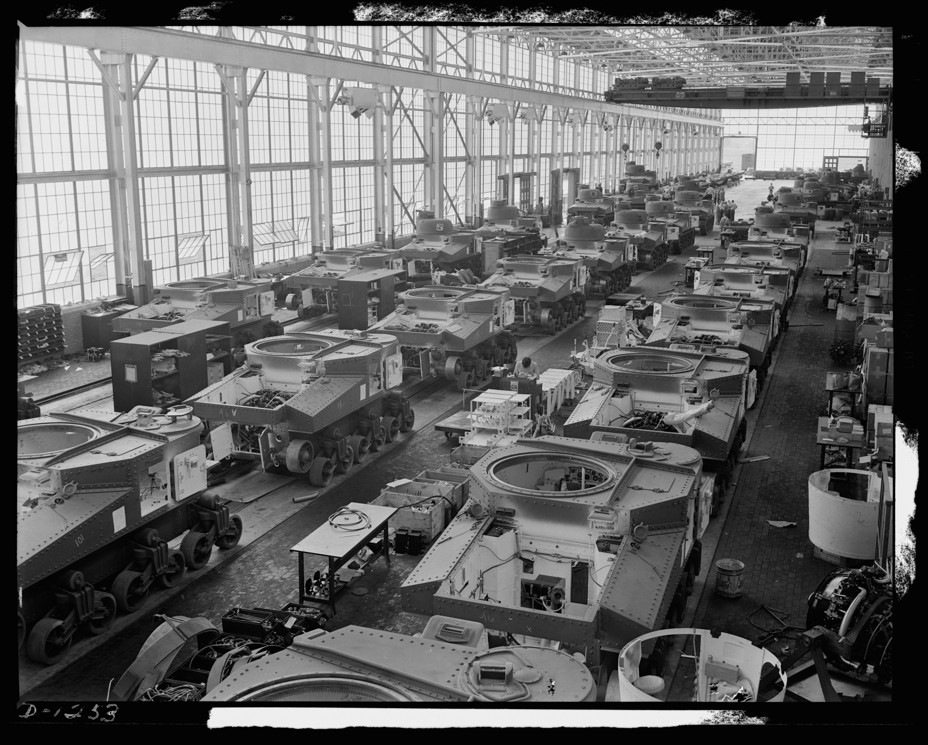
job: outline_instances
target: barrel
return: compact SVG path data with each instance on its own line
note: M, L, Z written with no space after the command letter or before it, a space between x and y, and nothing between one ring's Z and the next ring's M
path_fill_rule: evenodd
M733 559L722 559L716 562L717 576L716 593L722 597L737 598L742 596L742 588L743 574L745 566L743 562Z
M865 315L882 313L882 292L878 289L868 289L865 294L864 303L864 311Z

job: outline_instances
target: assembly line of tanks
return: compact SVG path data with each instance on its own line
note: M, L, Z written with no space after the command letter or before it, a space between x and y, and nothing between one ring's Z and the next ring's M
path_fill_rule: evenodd
M696 182L662 201L654 174L631 166L624 194L617 199L583 188L562 236L550 247L515 208L494 202L485 228L465 233L444 220L420 219L416 238L398 259L387 250L326 252L313 265L278 282L276 293L290 308L337 310L338 280L352 271L405 271L413 287L400 292L397 310L375 317L368 330L314 330L267 337L246 345L244 365L165 414L141 406L111 423L60 413L20 422L18 445L18 566L20 643L32 660L50 665L64 658L77 632L106 633L117 614L137 611L153 586L172 587L184 570L205 566L214 545L225 550L238 544L243 525L220 498L205 495L208 463L229 457L256 460L267 470L301 475L321 487L414 427L414 411L398 388L405 370L453 381L461 389L487 384L494 369L516 363L515 328L521 325L554 333L583 317L586 296L597 292L607 298L592 343L578 359L594 380L564 425L564 437L549 436L492 448L471 467L468 500L403 584L403 609L435 617L426 632L439 669L463 671L454 682L405 653L410 638L378 632L378 647L398 673L364 661L365 628L287 636L290 654L265 656L261 669L240 657L235 681L212 678L203 700L284 700L317 694L323 698L348 666L361 664L367 677L346 694L387 700L651 700L662 665L645 666L645 658L661 659L665 621L678 622L701 565L701 537L724 495L746 431L745 412L758 396L805 259L814 212L793 218L783 211L758 215L744 239L703 253L687 265L692 292L649 305L608 305L639 268L654 268L713 229L714 206ZM773 655L732 636L705 633L695 649L704 701L783 700L786 679ZM818 597L818 615L841 620L839 582ZM485 646L488 628L527 638L517 650ZM552 640L584 659L531 644L531 636ZM270 693L265 683L285 674L303 681ZM129 679L118 688L126 698L139 697L141 689ZM207 622L196 629L213 642L221 634ZM157 633L186 639L172 622ZM741 667L723 662L737 648ZM168 550L168 541L184 533L180 548ZM295 614L286 628L307 630ZM643 335L642 314L650 315L651 331ZM413 679L418 695L396 681ZM210 454L201 442L208 425Z

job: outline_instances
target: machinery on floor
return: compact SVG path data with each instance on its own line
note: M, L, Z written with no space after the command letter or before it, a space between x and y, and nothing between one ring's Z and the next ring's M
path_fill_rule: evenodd
M223 617L221 631L204 618L170 618L150 636L138 657L115 686L116 700L155 701L335 703L517 703L573 704L596 701L597 689L592 674L581 661L562 651L539 645L491 647L488 633L481 623L442 616L432 616L421 635L414 636L351 625L329 632L315 625L297 625L305 618L299 605L280 611L233 609Z
M455 383L461 390L488 379L493 367L515 363L518 344L509 329L515 321L515 304L508 289L501 287L454 287L438 285L420 287L401 293L402 307L372 326L371 331L390 335L398 341L402 360L401 370L416 370L423 379L442 376Z
M32 661L50 665L62 660L79 632L100 635L110 628L118 612L129 613L139 610L153 586L173 587L186 569L199 569L207 563L214 544L225 550L238 544L243 522L219 498L202 496L207 484L207 454L199 439L204 426L188 406L178 406L161 417L157 409L138 407L124 417L128 424L106 422L68 414L52 414L19 423L17 437L17 579L19 594L19 641ZM187 531L179 549L170 550L167 542Z
M669 347L636 347L604 352L593 361L593 382L563 425L564 436L586 438L597 432L604 439L626 442L640 440L684 445L697 451L702 458L703 470L699 491L702 507L700 513L705 521L715 512L728 487L746 432L749 365L747 353L734 349L708 345L674 344Z
M628 250L628 239L624 237L607 236L605 227L585 217L575 217L568 222L564 229L563 237L557 241L557 245L544 254L561 256L570 259L581 259L587 270L587 281L586 292L588 296L601 295L605 297L615 292L623 290L631 284L632 266L627 256Z
M469 500L401 585L403 610L430 616L437 613L482 623L489 629L508 633L518 645L557 642L563 651L582 653L591 669L598 666L605 681L611 666L603 656L612 653L611 669L615 668L616 653L635 636L661 627L668 615L680 619L687 594L700 570L702 503L697 497L702 466L698 452L678 443L620 443L545 436L493 449L470 467L471 481Z
M246 364L187 400L199 417L210 423L214 461L226 456L259 461L265 470L283 470L299 475L306 474L313 485L323 486L361 460L414 427L415 416L407 398L393 389L402 382L402 360L396 338L387 334L329 330L283 334L246 345Z
M629 257L633 267L654 270L666 262L668 251L666 236L667 226L661 221L650 221L647 212L643 209L619 210L612 224L612 234L628 239Z
M698 217L699 223L699 234L703 236L709 235L713 229L715 219L714 204L711 199L706 199L702 191L684 189L675 190L673 201L677 210Z
M699 228L699 221L698 216L688 212L677 210L673 202L665 200L654 200L645 203L645 210L651 222L662 221L665 225L669 254L679 254L694 244L696 233Z
M826 661L837 670L858 676L869 682L887 685L892 684L893 602L894 593L892 578L878 563L856 569L839 567L827 575L808 599L809 608L806 623L808 629L821 629L825 638L822 647Z
M762 388L779 335L779 314L775 301L758 297L750 299L682 295L669 298L655 306L653 317L654 328L646 343L650 346L664 346L690 344L697 348L703 345L718 346L738 349L748 354L751 367L751 374L748 384L747 408L751 408L757 392Z
M384 249L347 248L330 250L317 254L313 263L305 268L287 276L282 280L286 289L285 306L293 310L299 310L304 317L339 312L341 295L345 294L340 289L340 281L364 273L381 270L396 278L392 281L399 284L398 290L404 289L405 269L403 258L397 252Z
M516 256L501 260L496 271L478 285L484 289L506 289L514 302L515 322L525 327L540 327L548 333L553 334L582 318L585 311L588 270L581 258L538 256Z
M234 279L197 278L167 283L155 288L155 296L152 302L132 309L113 318L112 328L117 334L134 335L183 321L196 320L229 322L235 346L266 335L264 328L270 321L275 309L275 296L272 279Z

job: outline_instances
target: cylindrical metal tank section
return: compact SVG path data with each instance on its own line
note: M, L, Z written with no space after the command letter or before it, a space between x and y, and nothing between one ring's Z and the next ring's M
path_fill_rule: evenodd
M675 213L675 208L673 202L665 200L656 200L654 201L649 201L645 203L645 211L647 215L652 216L658 219L665 215L673 217Z
M632 228L646 227L648 220L648 213L644 210L630 209L615 213L615 221L617 224Z
M17 459L22 460L45 460L57 454L99 437L106 433L108 429L87 423L75 423L60 421L36 422L20 422L17 433Z
M789 215L782 213L760 212L760 206L756 213L754 227L762 229L772 229L787 230L791 225L791 220Z
M492 200L486 214L486 222L491 224L514 225L516 221L520 218L520 211L517 207L509 205L506 200Z
M248 365L257 366L272 379L278 382L285 382L299 385L303 379L303 371L299 366L299 362L335 345L342 340L336 339L330 340L307 336L295 333L265 338L244 346Z
M678 701L707 703L752 702L778 703L785 700L787 677L777 656L771 652L753 645L750 640L729 634L700 629L684 629L678 628L650 632L634 639L623 647L619 655L618 668L609 679L605 700L626 703L672 703ZM671 686L676 666L667 665L661 676L654 674L653 666L648 664L654 656L664 657L664 650L681 648L684 655L695 656L695 690L688 686L677 699ZM779 677L778 693L762 696L758 685L771 665ZM698 636L698 650L694 648Z
M876 546L880 505L881 480L879 474L868 471L852 469L827 469L812 473L808 481L809 503L809 539L817 547L828 554L856 560L873 560L876 556Z
M576 219L576 218L568 222L564 230L563 240L569 244L577 242L592 242L603 241L605 237L605 227L598 223L593 223L584 218Z
M801 193L795 192L781 192L778 198L778 204L781 208L793 206L800 206L804 203L805 199Z
M432 239L444 237L450 237L454 231L454 227L450 220L444 219L426 218L417 220L416 225L416 234L419 239Z

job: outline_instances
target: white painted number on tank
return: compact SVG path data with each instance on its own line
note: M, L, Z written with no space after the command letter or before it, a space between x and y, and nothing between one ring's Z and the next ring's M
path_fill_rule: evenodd
M81 534L74 539L75 541L76 546L81 546L84 541L85 540L83 535Z

